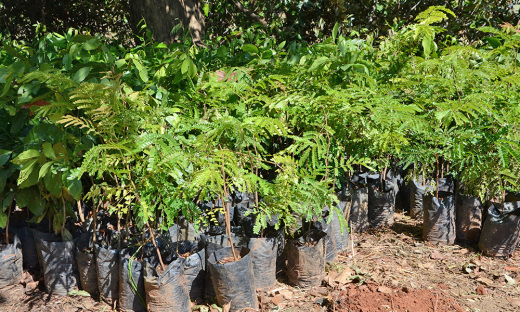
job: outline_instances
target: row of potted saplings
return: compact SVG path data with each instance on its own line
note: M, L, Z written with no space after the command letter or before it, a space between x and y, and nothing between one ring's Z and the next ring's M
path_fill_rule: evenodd
M230 311L237 311L246 308L258 308L257 290L269 288L275 286L277 270L286 271L289 283L303 288L321 284L325 273L325 264L347 248L348 232L340 230L338 216L334 215L331 222L313 222L310 232L285 240L283 231L265 231L265 237L247 237L240 226L235 226L230 240L225 234L211 235L211 228L204 234L196 234L192 226L186 223L182 226L174 225L168 232L156 237L155 243L138 244L118 237L118 233L107 228L97 230L94 240L92 220L85 222L84 231L70 241L63 241L61 236L27 228L9 228L15 241L0 252L0 287L19 283L24 269L30 272L39 271L43 273L45 288L52 295L67 295L79 289L87 292L94 298L99 298L123 311L191 311L190 300L216 301L221 306L230 304ZM98 219L97 226L108 223ZM248 204L241 203L241 209L247 208ZM118 245L139 247L117 248ZM235 248L228 247L231 240ZM133 235L139 240L142 235Z
M60 236L22 228L16 229L15 243L4 247L0 255L0 286L19 281L23 268L28 269L42 268L47 291L52 294L65 295L79 287L111 304L116 303L122 311L189 311L190 301L202 298L209 300L216 298L220 305L230 304L231 311L258 306L255 290L272 287L276 281L276 270L286 269L289 284L304 287L321 284L326 262L334 261L337 253L347 249L348 231L341 232L338 217L334 215L331 222L314 222L312 230L286 242L282 233L261 238L244 235L240 225L235 226L231 238L236 249L233 253L226 235L195 235L193 230L180 234L182 227L176 226L155 241L166 267L161 267L154 245L150 243L138 248L115 249L114 235L97 235L97 242L93 244L92 231L83 233L71 241L62 242ZM440 178L436 188L420 179L409 184L410 212L413 217L424 217L424 238L434 243L453 244L455 240L472 243L478 242L485 255L506 256L512 253L518 244L519 226L517 202L500 204L492 203L486 211L478 199L462 195L454 196L453 181ZM404 192L397 187L404 181L390 175L383 177L377 174L364 174L353 177L348 191L342 193L340 205L354 232L361 232L370 227L390 226L393 222L396 195ZM249 209L247 199L234 203L235 225L248 219L237 220L237 216L244 215L243 211ZM481 225L484 217L486 221L481 232ZM325 210L323 220L328 218Z
M490 201L484 203L477 197L465 195L462 187L457 185L451 176L428 181L420 177L410 182L389 175L380 181L380 175L364 173L353 178L349 193L351 200L351 205L349 221L353 232L362 232L371 227L392 226L396 195L402 193L401 200L409 200L410 217L423 220L423 239L435 244L451 245L456 242L468 244L477 244L485 256L506 257L513 253L520 242L520 197L513 194L507 194L503 203ZM402 201L403 207L408 205ZM402 185L400 190L396 185Z

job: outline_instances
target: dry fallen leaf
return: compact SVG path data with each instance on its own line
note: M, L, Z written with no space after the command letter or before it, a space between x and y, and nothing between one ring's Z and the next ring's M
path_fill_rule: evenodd
M347 268L345 269L335 277L334 282L336 282L340 284L340 285L345 284L350 281L349 278L352 274L352 271L349 269Z
M486 286L493 287L494 285L493 286L493 281L487 278L483 277L478 277L480 278L475 279L479 282L486 285Z

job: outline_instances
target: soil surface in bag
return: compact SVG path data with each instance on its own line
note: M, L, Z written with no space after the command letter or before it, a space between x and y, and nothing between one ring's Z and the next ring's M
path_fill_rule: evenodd
M478 246L484 255L496 257L509 257L515 250L520 242L520 202L507 202L503 205L499 204L499 205L494 204L489 207L488 212L481 234Z
M184 268L185 258L178 258L167 266L163 272L157 272L160 267L156 268L147 262L144 263L144 283L146 295L146 300L148 312L191 312L189 293L184 272Z
M287 275L289 284L305 288L320 285L325 273L325 266L326 244L327 236L326 232L313 230L310 236L310 241L306 243L307 235L304 235L296 240L288 240L287 245Z
M450 245L454 244L456 236L455 227L455 200L453 195L447 195L450 193L439 192L440 198L430 195L424 195L423 210L424 215L423 220L423 238L428 241L434 244Z
M113 304L113 301L119 299L119 250L115 249L112 249L100 246L96 246L95 251L95 261L97 277L98 287L101 299L111 305Z
M483 211L484 207L479 198L457 194L456 197L455 207L456 215L456 240L462 243L477 244L480 238L483 216Z
M126 249L120 253L119 272L119 309L122 311L127 311L146 312L146 298L144 284L143 263L135 258L131 258L135 251Z
M267 289L275 285L276 281L276 265L278 246L277 238L263 237L265 238L250 238L249 245L249 249L251 250L251 254L253 266L255 289Z
M233 262L219 263L223 260L233 259L233 255L231 247L226 247L213 252L208 259L208 266L211 272L213 285L216 292L217 303L221 306L230 304L230 311L233 312L248 308L255 309L259 308L254 282L253 266L250 251L247 247L239 247L234 250L241 259Z
M23 259L23 268L33 274L40 271L40 266L37 253L36 248L32 234L28 227L21 227L19 228L14 228L12 229L20 239L22 247Z
M22 245L20 240L16 234L12 244L0 245L0 289L8 286L17 284L20 282L23 272L23 264Z

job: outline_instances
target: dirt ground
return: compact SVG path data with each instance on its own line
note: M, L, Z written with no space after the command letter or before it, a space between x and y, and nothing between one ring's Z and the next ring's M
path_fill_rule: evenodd
M520 254L518 250L510 259L495 259L481 256L475 246L456 245L452 246L435 246L421 240L421 223L401 214L396 214L396 222L392 228L360 234L354 233L349 250L338 257L337 261L329 266L322 286L304 290L288 286L282 280L269 291L259 294L262 311L296 311L300 312L337 311L370 312L377 311L408 311L412 312L473 311L520 311ZM62 311L66 312L81 311L112 311L111 306L84 296L51 297L38 289L29 294L25 294L22 284L0 290L0 311ZM193 311L210 312L223 311L214 305L193 305Z

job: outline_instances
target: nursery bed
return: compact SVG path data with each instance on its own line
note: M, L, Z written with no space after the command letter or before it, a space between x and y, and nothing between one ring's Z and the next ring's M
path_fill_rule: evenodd
M423 241L421 237L421 222L413 220L407 216L397 213L395 217L395 224L389 229L353 235L354 239L347 252L340 256L328 269L328 274L323 286L305 290L289 286L283 277L279 278L274 288L261 294L259 298L262 311L465 311L516 311L520 309L520 252L516 251L510 259L492 258L481 256L475 245L435 246ZM61 297L47 295L42 288L25 295L23 285L16 285L0 290L0 310L19 311L111 311L110 306L89 297L77 296ZM219 310L199 302L199 305L192 304L193 310L214 312Z

